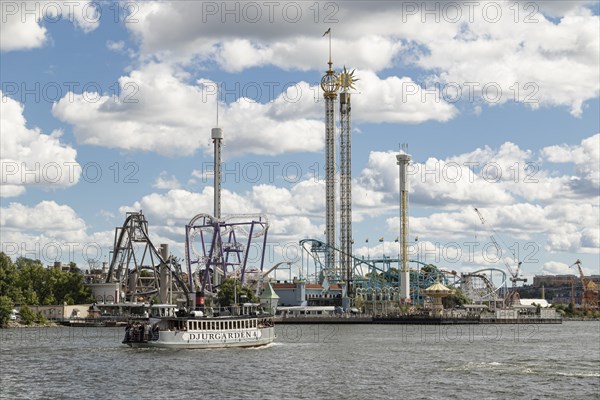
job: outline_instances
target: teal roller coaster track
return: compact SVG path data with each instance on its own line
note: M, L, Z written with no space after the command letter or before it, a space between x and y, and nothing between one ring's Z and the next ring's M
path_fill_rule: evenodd
M507 277L504 271L493 268L486 268L467 274L459 274L455 271L443 269L431 263L426 263L415 259L409 260L410 270L410 289L412 304L422 304L424 300L422 291L437 281L449 287L460 287L467 290L473 302L492 301L501 297L506 288ZM353 271L351 283L356 293L367 293L387 295L391 298L399 291L401 259L383 256L378 258L351 256ZM330 252L342 253L340 250L317 239L304 239L299 242L302 249L302 265L300 269L300 277L309 281L320 282L325 278L331 283L340 283L345 284L334 268L327 268L326 255Z

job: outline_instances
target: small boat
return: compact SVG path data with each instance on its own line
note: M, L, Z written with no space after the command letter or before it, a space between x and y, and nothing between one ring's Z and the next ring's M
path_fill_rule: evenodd
M202 311L193 311L186 315L170 317L152 318L147 322L137 321L130 324L126 327L125 337L122 343L135 348L155 348L192 349L225 348L230 347L254 347L261 346L271 343L275 338L275 331L273 317L268 314L262 314L257 311L258 304L247 303L242 305L242 315L219 315L205 316Z

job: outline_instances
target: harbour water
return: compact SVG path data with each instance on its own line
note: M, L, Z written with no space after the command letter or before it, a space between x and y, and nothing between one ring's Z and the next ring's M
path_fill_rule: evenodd
M276 342L263 348L202 350L131 349L121 344L123 328L78 328L56 327L0 330L0 399L84 398L91 399L197 399L201 398L270 399L399 399L600 399L600 322L566 321L561 325L465 325L461 326L371 325L278 325Z

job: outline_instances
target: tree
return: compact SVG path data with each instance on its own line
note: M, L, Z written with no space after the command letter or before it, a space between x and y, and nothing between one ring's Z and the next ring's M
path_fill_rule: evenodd
M80 270L75 262L71 261L70 263L69 261L69 272L81 273L81 270Z
M460 288L451 288L451 295L447 296L442 299L443 306L446 308L451 308L457 306L461 306L470 302L469 298L468 298Z
M234 297L237 293L237 303L239 303L241 298L245 296L248 302L258 302L253 290L246 286L242 286L239 280L235 280L231 278L226 278L224 282L220 285L218 289L217 300L221 307L226 307L231 305L235 303Z
M51 294L46 283L46 270L39 260L34 260L23 257L18 257L15 263L19 274L18 280L18 284L23 293L23 303L31 305L39 305L40 303L44 303L44 299Z
M4 296L0 296L0 326L5 326L10 319L10 315L12 314L13 307L13 303L11 299L7 296L2 295Z
M15 304L42 305L61 304L66 301L70 304L93 302L93 298L90 289L84 285L84 278L72 262L70 271L66 272L55 268L47 268L38 260L34 260L23 257L18 257L14 264L5 253L0 253L0 296L8 296Z
M10 258L4 252L0 252L0 296L6 296L13 300L13 301L20 302L22 295L18 283L19 274L17 268Z
M36 319L36 315L31 308L26 305L22 305L20 309L20 313L22 321L25 325L29 325L35 321Z
M428 264L421 267L421 273L424 274L430 275L432 274L436 274L437 276L438 270L436 266L432 264Z

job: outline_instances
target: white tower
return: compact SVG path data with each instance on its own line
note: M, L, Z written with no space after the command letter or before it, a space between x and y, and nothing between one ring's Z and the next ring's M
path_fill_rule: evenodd
M400 298L406 301L410 299L410 281L408 263L408 234L409 230L408 211L409 200L408 193L408 187L407 166L411 160L411 156L407 154L400 154L396 156L397 158L397 163L399 166L399 179L400 201L400 232L402 252L401 255L402 264L401 268L400 285Z

